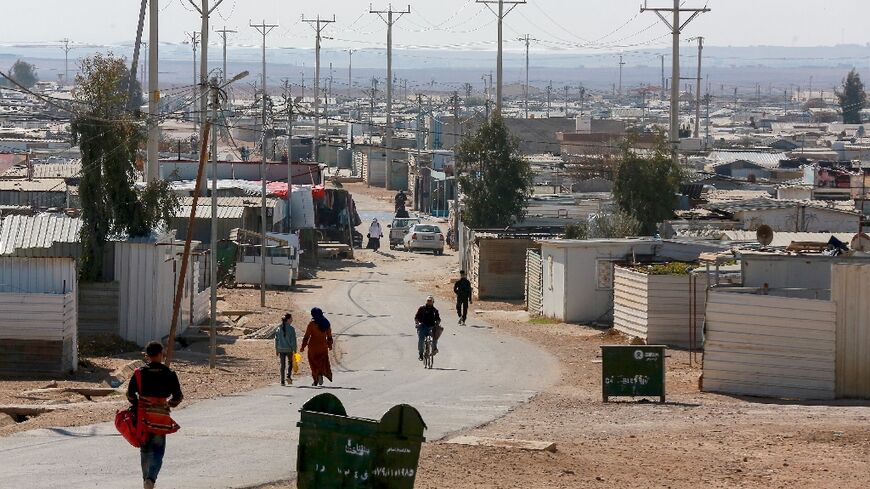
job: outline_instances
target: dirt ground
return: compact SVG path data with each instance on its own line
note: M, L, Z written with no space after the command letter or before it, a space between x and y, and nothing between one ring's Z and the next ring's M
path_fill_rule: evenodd
M219 335L217 367L213 370L208 367L208 340L204 338L178 350L171 367L178 373L185 399L184 404L225 395L252 390L279 381L278 364L274 349L274 340L243 339L243 333L268 325L278 325L285 311L291 311L296 319L297 334L300 341L303 333L301 322L309 317L300 311L294 311L290 300L291 294L269 291L268 308L259 308L259 290L249 289L220 290L219 310L252 311L239 323L226 322L221 324L240 326ZM116 411L127 406L123 388L115 394L104 397L92 397L90 401L80 394L56 392L27 394L27 391L49 387L106 387L113 372L144 356L135 345L120 341L110 343L102 342L98 345L83 345L79 369L76 374L63 377L48 377L12 379L0 378L0 405L51 405L69 408L32 417L22 422L16 422L0 415L0 436L36 428L78 426L112 420ZM305 378L306 366L303 362L298 378Z

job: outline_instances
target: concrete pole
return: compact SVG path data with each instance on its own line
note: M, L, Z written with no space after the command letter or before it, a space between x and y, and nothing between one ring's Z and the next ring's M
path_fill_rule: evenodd
M679 123L680 93L679 89L680 71L679 46L680 28L680 0L674 0L672 32L673 43L672 48L672 71L670 119L670 134L672 158L675 165L679 165L679 147L680 143L679 130Z
M504 8L504 4L503 0L499 0L498 5L498 45L497 68L496 108L496 113L501 117L503 96L503 30Z
M392 157L393 135L392 104L392 38L393 12L390 8L388 12L387 31L387 74L386 105L386 123L385 134L386 138L385 145L385 188L388 190L392 189Z
M160 131L158 117L160 93L158 85L159 81L159 74L158 63L159 57L158 52L159 36L158 25L159 7L158 2L152 0L150 4L149 17L149 35L148 48L149 52L148 89L148 109L149 115L147 145L147 157L145 173L146 184L156 182L159 178L159 147Z
M320 77L321 39L320 18L318 14L317 20L315 73L314 86L314 113L315 117L314 126L314 137L312 141L312 156L315 162L319 162L320 113Z
M200 106L199 117L201 121L206 118L208 103L208 89L207 85L208 75L208 54L209 30L209 4L208 0L201 0L202 7L201 12L201 32L200 37L201 41L200 66L200 75L199 79L200 87Z
M217 218L217 134L218 130L211 130L211 158L212 162L211 197L211 221L210 238L211 242L209 258L210 274L210 346L209 365L211 369L215 369L216 359L216 328L217 306L217 245L218 241ZM216 128L218 121L218 109L219 93L216 79L213 79L211 91L212 95L212 126ZM197 291L191 290L192 295Z
M700 133L700 127L701 97L701 81L702 59L703 44L704 38L702 37L698 37L698 59L696 85L696 113L694 131L694 137L699 139Z
M351 49L347 51L349 55L348 78L348 100L352 99L352 57L354 52L355 51Z

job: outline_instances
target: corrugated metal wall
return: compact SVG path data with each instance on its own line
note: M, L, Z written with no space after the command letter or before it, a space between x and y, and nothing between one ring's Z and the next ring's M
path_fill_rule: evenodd
M76 292L77 276L74 260L67 258L34 258L0 257L0 292L15 293L38 293L61 294L67 292Z
M115 262L115 269L119 284L119 335L142 346L151 340L160 340L169 333L175 287L175 262L164 247L149 243L120 243L116 245Z
M706 336L703 369L703 390L732 394L807 399L831 399L835 397L836 306L832 301L802 299L721 291L711 291L708 298L706 321Z
M56 374L77 370L77 325L76 294L70 292L66 294L12 293L0 293L0 373Z
M526 264L525 296L526 308L530 315L542 315L543 311L543 269L541 253L541 249L527 249Z
M837 397L870 399L870 299L870 265L833 265L832 270L832 300L837 306L837 352L836 357Z
M701 335L704 318L704 310L706 298L706 280L700 274L694 284L696 310L694 318L690 319L690 304L691 298L690 277L673 275L650 275L617 266L615 270L614 283L614 328L626 334L644 339L650 344L661 344L675 347L688 348L690 344L690 320L695 328L693 348L701 347Z
M108 283L82 283L79 287L79 308L78 312L79 332L85 334L118 334L119 314L119 285L116 281Z

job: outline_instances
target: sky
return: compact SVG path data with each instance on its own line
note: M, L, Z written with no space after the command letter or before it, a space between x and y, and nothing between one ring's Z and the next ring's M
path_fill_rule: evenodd
M713 10L697 18L684 30L684 39L703 34L711 46L801 46L834 45L843 43L866 45L870 40L865 27L870 14L870 0L831 0L824 2L805 0L683 0L685 9L707 6ZM529 0L505 17L505 49L519 51L524 47L516 38L528 33L536 40L530 49L541 52L580 51L615 51L668 47L670 40L668 28L651 12L639 13L641 0ZM376 49L385 46L386 26L376 15L368 14L370 0L224 0L212 16L212 25L240 31L231 37L231 45L251 47L260 45L259 35L248 25L250 20L280 24L269 37L269 47L312 48L314 32L301 16L330 18L334 13L337 21L324 29L324 48ZM0 0L3 14L0 21L0 46L53 43L68 37L76 45L114 45L134 40L140 0L50 0L26 1ZM394 23L394 44L396 48L426 47L440 49L493 50L497 36L495 15L473 0L411 0L404 2L392 1L397 11L410 6L411 12ZM161 43L182 43L187 32L199 29L199 17L186 0L152 0L159 2ZM650 8L673 6L670 0L648 0ZM389 0L375 0L374 9L387 8ZM210 44L218 46L216 34Z

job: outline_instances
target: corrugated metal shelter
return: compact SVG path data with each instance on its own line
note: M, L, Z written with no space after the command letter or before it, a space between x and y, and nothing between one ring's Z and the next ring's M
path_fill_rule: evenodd
M834 264L832 274L832 301L836 304L837 316L837 352L836 357L837 397L870 399L870 301L870 265L864 264L858 265Z
M0 374L46 374L55 375L77 370L77 327L76 272L73 259L64 258L32 258L0 257L0 334Z
M81 219L72 218L62 214L41 214L34 216L27 216L13 215L5 218L0 229L0 255L14 255L18 249L50 248L56 243L78 243L82 224Z
M171 324L173 305L181 260L178 255L182 250L181 243L165 244L153 242L126 242L116 244L115 271L119 286L119 336L141 345L153 340L160 340L168 335ZM206 266L200 264L198 259L189 264L188 283L184 288L178 332L190 325L200 323L208 312L208 293L205 275Z
M529 248L533 248L538 246L534 237L521 235L506 235L499 236L482 233L476 235L471 248L471 264L467 271L476 297L480 299L500 299L515 300L524 298L525 268L525 257Z
M649 344L662 344L674 347L687 348L701 348L706 296L706 278L702 275L655 275L639 272L629 268L616 266L614 278L614 328L626 334L644 339ZM694 310L691 303L693 292L695 297Z
M758 294L756 289L723 289L709 292L707 306L706 331L703 373L703 390L731 394L806 399L834 399L835 393L836 307L832 301Z
M64 180L54 179L45 179L43 180L0 180L0 205L30 206L42 208L61 208L66 207L67 199L67 186Z

